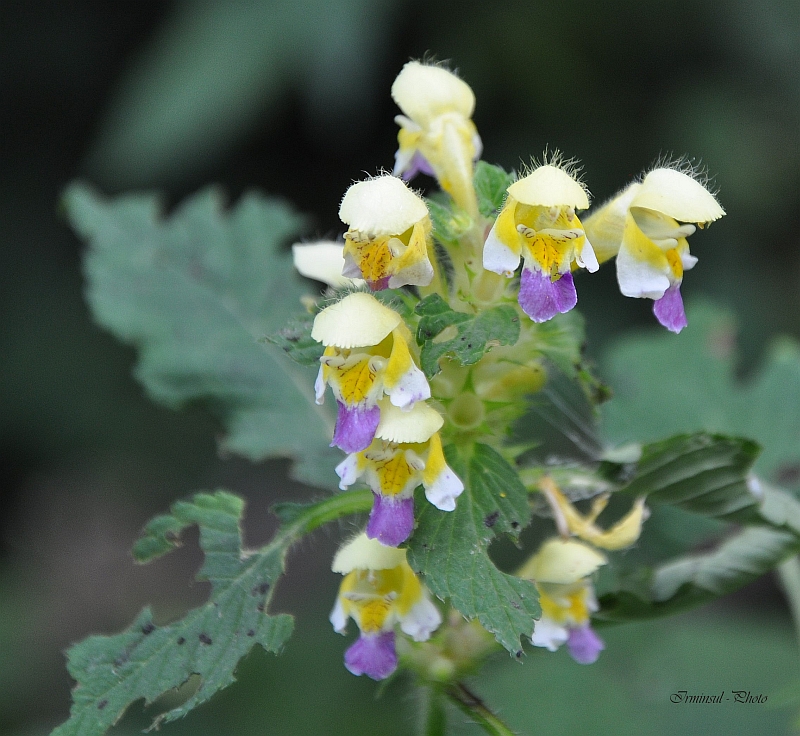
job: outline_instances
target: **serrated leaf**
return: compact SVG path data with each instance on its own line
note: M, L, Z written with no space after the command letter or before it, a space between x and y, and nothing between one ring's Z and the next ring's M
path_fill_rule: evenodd
M153 399L175 408L202 399L226 426L223 448L254 460L278 456L295 458L294 476L319 487L332 487L338 453L328 447L333 425L329 408L315 406L313 396L314 370L293 365L275 346L264 343L263 336L277 330L298 307L302 288L292 269L290 257L277 251L281 242L297 231L302 220L283 204L255 194L246 194L234 208L225 212L219 192L210 189L193 196L168 218L162 218L156 195L145 194L106 199L78 183L67 190L64 201L73 227L90 244L84 261L88 299L96 319L120 339L139 348L136 375Z
M290 318L286 325L275 333L266 337L269 342L279 347L293 360L301 365L319 367L319 359L324 351L324 345L310 337L313 325L314 315L307 313Z
M179 718L234 681L234 671L240 659L257 643L268 651L278 653L292 633L293 617L286 614L273 615L266 613L290 546L306 533L335 518L368 510L374 500L370 490L344 492L312 504L286 504L279 511L282 525L270 543L260 550L243 550L240 527L244 500L224 490L196 494L191 500L174 503L169 514L154 518L147 524L133 551L138 562L147 562L178 545L180 531L193 524L198 524L204 563L196 578L211 582L210 600L169 625L155 626L149 608L143 610L128 630L113 636L91 636L68 651L70 675L77 681L69 720L54 731L53 736L101 736L121 717L128 705L142 698L149 704L164 693L177 689L194 674L200 677L200 686L185 703L157 717L153 726Z
M520 635L530 636L540 612L537 593L533 584L499 571L488 555L489 543L501 533L509 533L516 537L529 522L531 513L526 491L513 468L494 450L486 445L478 444L460 451L451 445L446 448L447 462L465 483L465 491L458 499L454 512L441 512L421 497L417 500L418 526L409 542L409 562L414 569L424 574L426 584L435 595L446 598L466 617L477 618L510 653L520 656Z
M462 365L471 365L479 361L492 345L513 345L520 336L519 316L515 308L510 305L501 305L476 314L456 312L436 293L420 301L415 310L420 317L416 338L421 348L421 368L430 379L440 371L439 359L446 355L453 357ZM450 327L454 328L450 338L444 331Z
M258 643L267 651L278 652L292 634L292 617L285 614L275 616L264 613L272 595L274 583L283 570L285 553L294 536L279 533L270 545L256 553L246 553L242 548L240 525L244 502L239 498L221 490L213 494L199 493L191 501L175 503L170 514L151 521L136 549L140 561L151 559L176 542L175 534L195 522L200 527L200 545L206 557L197 579L210 581L213 590L207 603L189 612L182 620L163 626L153 624L151 611L146 608L128 630L113 636L92 636L72 648L68 654L70 675L77 681L69 720L54 731L53 736L100 736L120 718L129 704L143 697L147 703L185 683L194 673L202 678L198 690L183 704L162 715L156 722L175 720L234 681L234 670L239 661Z
M646 588L646 596L637 591L623 589L600 597L600 611L595 615L599 620L619 622L668 615L702 604L738 589L757 578L800 550L800 540L795 534L764 527L746 527L711 551L683 556L658 566L653 571Z
M507 189L516 179L516 175L505 171L502 167L489 164L484 161L478 161L475 167L474 184L478 200L479 212L486 217L494 217L503 204Z
M688 310L689 327L677 336L663 332L623 339L605 354L606 373L615 395L603 408L604 433L615 442L648 441L667 434L701 430L751 437L765 448L755 465L756 472L770 482L791 489L800 489L800 347L792 340L784 339L773 346L766 356L762 368L745 383L736 380L735 329L731 314L707 305L695 305Z
M645 446L633 480L622 491L633 496L646 495L649 504L669 504L694 513L721 520L738 520L750 518L759 501L748 486L748 474L761 449L754 442L744 439L704 433L681 435Z

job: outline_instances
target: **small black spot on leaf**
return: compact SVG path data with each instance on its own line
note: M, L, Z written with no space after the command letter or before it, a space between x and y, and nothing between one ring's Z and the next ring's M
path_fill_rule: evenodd
M185 643L186 639L182 636L178 638L177 643L178 645L182 645Z
M262 602L258 604L257 609L259 611L263 613L265 608L264 603Z
M511 521L510 524L513 529L517 529L520 527L520 523L517 521Z
M496 510L486 516L484 520L484 525L489 528L493 527L499 518L500 513L499 510Z
M255 631L253 629L249 629L251 630L248 630L247 635L248 637L252 637L255 635Z
M98 710L103 710L108 704L108 699L104 699L99 702L97 706Z
M200 642L207 645L211 645L212 644L212 640L210 636L208 634L204 633L200 633L198 639L199 637Z
M515 656L517 659L521 659L523 655L523 651L522 650L518 650L515 654Z
M144 635L148 635L154 631L156 627L151 623L153 622L149 622L142 626L141 630Z

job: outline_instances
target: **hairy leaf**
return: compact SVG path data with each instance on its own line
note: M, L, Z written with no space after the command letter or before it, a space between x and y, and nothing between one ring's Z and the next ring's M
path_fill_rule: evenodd
M458 499L454 512L443 512L434 507L421 496L417 501L418 525L409 543L409 562L414 569L424 574L426 583L433 593L441 598L449 597L453 605L465 616L478 619L510 653L521 656L520 635L531 636L534 621L541 614L534 584L499 571L488 555L489 543L502 532L516 536L528 523L530 515L527 493L514 470L496 451L485 445L477 444L459 451L452 445L446 448L448 463L465 483L465 491Z
M471 365L479 361L492 345L513 345L520 336L519 316L515 308L509 305L494 307L476 315L455 311L436 293L422 300L416 307L416 311L421 317L417 331L417 341L421 348L421 367L429 379L440 371L439 359L448 354L456 359L463 365ZM454 333L452 338L444 331L451 326Z
M106 199L80 184L69 187L64 199L72 225L89 244L85 260L88 299L97 320L120 339L139 348L136 375L153 399L174 408L203 399L227 428L223 448L255 460L277 456L294 457L296 478L323 487L332 486L338 454L328 447L333 424L329 408L315 406L313 395L314 370L295 365L262 338L278 329L297 308L302 291L299 279L292 275L291 259L277 250L281 243L298 229L302 221L283 204L254 194L245 195L235 208L225 212L219 192L211 188L192 197L167 219L161 216L157 196L148 194Z
M765 448L755 465L756 472L770 482L791 489L800 489L800 346L787 338L775 344L767 355L760 371L745 383L736 380L735 330L733 320L727 312L704 304L689 309L689 327L677 336L662 332L628 338L618 343L606 355L607 375L615 397L603 407L605 434L615 442L648 441L672 433L702 430L751 437Z
M240 659L257 643L270 652L279 652L292 633L293 619L288 614L270 615L266 611L283 568L288 548L301 536L328 521L346 514L368 510L373 500L370 490L342 493L315 504L293 504L281 511L282 526L269 545L257 551L243 549L240 526L244 503L241 498L222 490L212 493L197 493L191 500L175 502L170 513L150 520L133 550L138 562L147 562L162 555L179 544L181 531L194 523L200 527L200 546L206 558L197 578L212 583L209 600L179 620L163 626L155 626L150 610L145 608L127 630L114 636L91 636L68 651L70 673L76 682L70 719L54 731L53 736L102 736L121 716L130 704L142 698L148 703L185 683L193 675L199 675L200 687L186 702L159 716L153 725L177 719L234 681L234 671Z
M478 161L475 168L474 184L478 200L479 212L486 217L494 217L503 204L507 189L516 179L515 174L506 172L502 167L489 164L484 161Z
M470 217L460 209L454 208L452 204L444 204L434 199L427 198L425 201L433 224L433 234L436 240L445 245L458 247L461 236L469 229L472 224Z
M288 356L301 365L319 367L319 359L324 351L324 346L319 342L311 338L314 315L305 313L291 318L286 325L275 333L266 337L268 341L282 349Z

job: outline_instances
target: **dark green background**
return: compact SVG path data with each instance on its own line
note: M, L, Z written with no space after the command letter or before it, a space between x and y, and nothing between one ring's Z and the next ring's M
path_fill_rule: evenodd
M83 302L79 244L58 212L59 193L77 175L112 193L135 188L160 188L171 205L208 182L220 182L234 199L251 186L287 198L311 216L307 237L336 236L343 228L337 219L338 201L351 180L392 166L396 131L389 87L404 61L428 52L457 66L477 95L476 119L488 160L512 168L554 146L581 160L596 201L610 196L664 153L700 158L714 178L727 218L691 239L699 264L684 281L686 298L704 295L733 310L739 322L744 374L752 370L769 339L779 332L799 335L797 230L800 223L800 5L792 0L711 2L420 2L394 0L183 2L6 2L0 9L0 66L2 287L0 454L0 734L44 734L67 715L70 683L60 650L91 633L123 628L147 601L166 620L204 597L204 585L189 583L200 559L191 538L184 549L148 567L135 569L127 552L145 520L195 489L225 485L249 498L248 542L263 542L275 524L266 511L273 500L308 498L313 492L288 482L285 462L255 464L216 455L215 426L199 406L179 415L150 404L130 375L135 353L94 326ZM776 697L798 674L797 650L784 603L770 580L705 610L652 624L605 630L609 648L591 669L573 665L564 654L531 653L522 667L499 658L477 685L514 726L529 733L785 733L795 712L761 705L670 705L670 692L746 689ZM410 733L416 705L404 682L393 683L377 702L373 683L348 676L340 664L345 640L333 634L326 619L338 582L327 568L343 526L318 533L293 553L278 607L298 613L297 631L283 660L256 653L241 666L241 682L164 734ZM599 357L619 333L653 323L649 303L619 297L611 265L577 280L581 307L588 321L590 355ZM118 731L129 734L144 723L137 704Z

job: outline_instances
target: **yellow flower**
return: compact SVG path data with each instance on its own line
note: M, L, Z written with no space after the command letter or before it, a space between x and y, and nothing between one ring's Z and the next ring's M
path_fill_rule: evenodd
M430 389L424 374L416 365L409 348L413 338L398 313L382 304L370 294L356 291L321 311L315 318L311 336L325 346L315 387L317 403L323 403L326 385L330 385L338 404L338 414L333 444L350 453L365 449L371 443L380 419L379 400L386 394L394 406L406 409L430 397Z
M598 265L592 246L587 239L575 211L589 207L587 190L568 169L561 167L556 157L555 162L541 166L509 187L506 201L484 244L483 265L486 269L510 278L524 258L519 295L520 307L536 322L544 322L561 312L570 311L578 301L571 273L574 265L596 272Z
M394 627L398 623L402 631L417 641L426 641L441 622L441 615L418 578L407 563L405 550L385 546L361 533L347 543L337 552L332 565L333 571L344 575L330 620L336 632L345 633L348 618L353 618L360 629L360 638L345 652L345 666L356 675L366 674L376 680L387 678L397 666Z
M603 643L590 626L591 613L599 609L589 576L608 561L605 557L588 546L576 541L554 538L544 542L539 550L519 572L518 576L534 581L541 599L542 617L536 622L532 636L532 644L555 651L566 642L573 659L582 664L589 664L595 661L604 647Z
M624 296L654 299L654 313L659 322L671 331L679 333L687 323L680 290L684 272L696 264L697 258L690 254L687 238L696 231L696 226L703 227L726 214L713 195L688 171L662 167L650 171L642 181L631 184L586 220L586 231L594 243L601 261L617 255L617 280Z
M355 183L348 189L341 203L339 217L349 228L345 235L343 275L350 278L364 278L373 290L412 285L425 286L431 283L434 273L428 252L431 242L432 225L426 204L402 180L386 175Z
M443 189L449 193L458 205L473 216L477 216L477 204L473 184L473 163L480 156L482 144L471 118L475 105L475 98L471 89L466 83L444 67L412 61L406 64L392 85L392 97L404 114L394 118L400 126L394 174L410 180L418 171L435 176Z

